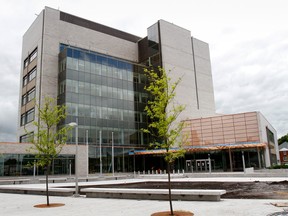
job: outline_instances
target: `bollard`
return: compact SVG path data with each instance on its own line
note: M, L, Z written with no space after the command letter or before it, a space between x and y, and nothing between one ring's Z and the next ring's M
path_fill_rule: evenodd
M180 174L180 170L178 168L178 174Z
M33 174L34 179L35 179L36 173L36 160L34 160Z
M166 174L166 170L164 170L164 174ZM175 171L173 169L173 175Z
M160 174L162 174L162 170L160 170Z
M138 175L140 175L140 171L138 171Z
M183 168L182 170L182 174L186 173L185 172Z
M175 170L173 168L173 174L175 174Z
M145 170L143 170L143 175L145 175Z
M148 175L150 175L150 170L148 170Z

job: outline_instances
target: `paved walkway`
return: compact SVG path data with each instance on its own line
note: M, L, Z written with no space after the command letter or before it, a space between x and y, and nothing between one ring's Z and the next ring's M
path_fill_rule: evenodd
M110 199L88 198L81 197L77 198L71 197L50 197L50 203L64 203L66 206L51 208L35 208L34 205L46 203L46 196L27 195L7 194L0 194L0 216L49 216L53 215L62 216L120 216L148 216L157 211L165 211L169 210L169 205L168 201L130 200ZM173 206L175 210L184 210L193 212L195 216L265 216L277 212L282 212L284 208L272 206L271 203L282 202L286 200L268 200L224 199L219 202L174 201Z
M21 216L25 215L30 216L67 216L119 216L149 216L154 212L170 210L168 201L138 200L109 199L80 197L76 198L72 197L50 197L50 203L64 203L65 205L61 207L49 208L44 208L42 209L33 207L34 205L46 203L46 197L37 195L24 195L0 193L0 216ZM174 210L184 210L193 212L195 216L265 216L277 212L281 212L285 209L282 207L276 207L270 203L281 203L288 202L287 200L275 200L223 199L219 202L191 201L173 201ZM287 178L205 178L192 179L186 178L181 178L176 180L205 181L206 180L215 181L215 180L222 181L253 181L257 180L264 181L278 181L287 180ZM63 183L49 184L51 186L63 186ZM20 185L14 185L15 187L19 186L23 187L24 186L31 187L31 185L22 184ZM80 185L90 184L93 182L81 182ZM34 187L42 187L45 185L43 184L34 185ZM132 179L130 180L120 180L123 181L136 181ZM65 183L66 184L73 185L73 183ZM113 181L105 181L111 183Z

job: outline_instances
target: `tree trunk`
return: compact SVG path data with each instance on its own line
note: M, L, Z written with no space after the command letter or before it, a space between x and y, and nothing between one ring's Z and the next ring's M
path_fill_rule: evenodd
M47 206L51 205L50 204L49 201L49 197L48 182L48 178L50 167L50 163L45 167L47 168L46 173L46 192L47 202Z
M170 164L171 163L167 162L167 167L168 179L168 183L169 197L170 211L170 215L172 216L174 215L172 203L171 187L171 183L170 168Z

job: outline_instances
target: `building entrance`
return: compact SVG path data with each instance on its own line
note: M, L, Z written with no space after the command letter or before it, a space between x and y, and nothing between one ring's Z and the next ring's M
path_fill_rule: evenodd
M210 167L209 159L198 159L197 161L196 159L196 163L195 170L198 171L209 171L209 165ZM211 164L211 170L214 169L215 169L215 164L214 160L211 160L210 158Z

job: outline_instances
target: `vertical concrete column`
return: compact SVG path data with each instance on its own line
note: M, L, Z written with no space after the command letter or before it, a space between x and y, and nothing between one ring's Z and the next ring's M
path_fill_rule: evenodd
M231 150L229 147L229 155L230 167L230 171L233 172L233 168L232 157Z
M79 161L78 167L78 171L79 177L84 177L88 176L88 156L87 158L88 153L88 149L86 145L78 145L78 163Z
M259 169L263 168L262 167L261 164L261 160L259 148L257 148L258 160L259 165Z

